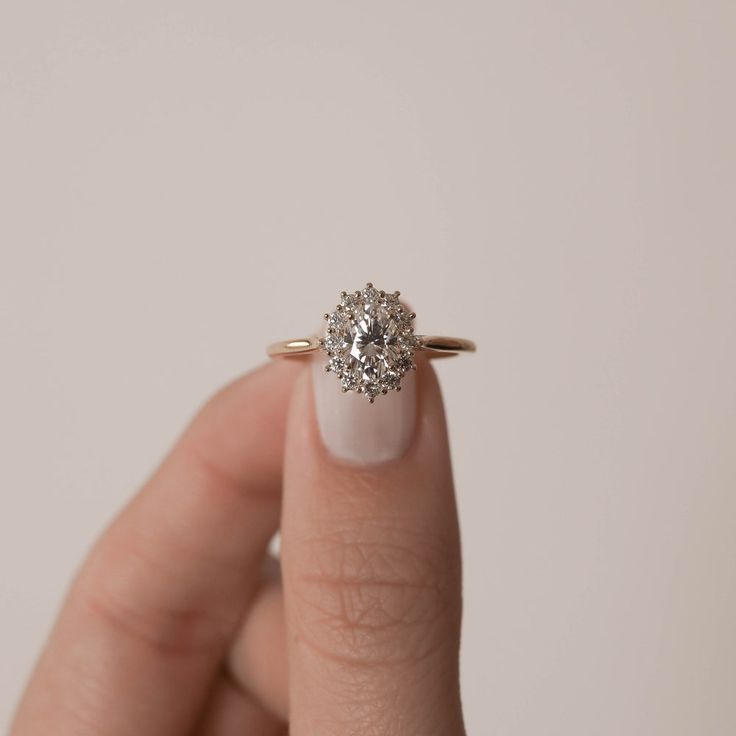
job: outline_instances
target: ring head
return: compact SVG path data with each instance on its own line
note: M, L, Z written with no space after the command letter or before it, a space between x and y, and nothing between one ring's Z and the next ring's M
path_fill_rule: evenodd
M344 392L353 391L364 394L372 404L378 394L385 394L391 390L399 390L402 377L414 367L414 354L417 344L413 326L414 315L399 302L399 292L391 293L377 289L369 282L364 289L350 293L341 291L341 301L327 316L322 348L328 356L326 369L335 373Z

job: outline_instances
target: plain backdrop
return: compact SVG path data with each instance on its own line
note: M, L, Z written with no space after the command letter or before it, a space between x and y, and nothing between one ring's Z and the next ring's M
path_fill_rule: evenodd
M0 12L0 727L5 726L75 568L100 530L148 474L197 407L217 386L263 361L265 343L310 332L341 289L355 289L369 279L385 290L400 288L417 313L419 331L470 336L479 342L478 355L438 364L448 410L464 544L466 601L461 675L469 733L487 736L726 736L736 731L736 96L734 92L736 3L692 0L445 2L50 1L4 0Z

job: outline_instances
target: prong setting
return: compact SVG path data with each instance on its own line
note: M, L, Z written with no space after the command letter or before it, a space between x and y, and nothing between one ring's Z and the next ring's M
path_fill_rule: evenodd
M325 315L327 323L324 336L318 345L329 356L325 371L334 373L340 382L340 390L344 393L351 391L365 395L372 404L378 395L386 395L390 390L400 391L402 377L414 367L414 355L417 345L412 322L416 315L403 307L399 300L400 291L390 292L376 289L371 281L363 288L354 292L340 291L340 302L332 312Z

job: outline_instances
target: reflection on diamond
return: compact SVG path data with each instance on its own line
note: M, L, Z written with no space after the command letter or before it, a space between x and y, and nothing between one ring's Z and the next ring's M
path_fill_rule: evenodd
M414 345L412 318L398 301L398 293L388 294L379 291L369 284L366 288L353 294L343 294L341 303L332 314L327 315L327 330L323 347L330 356L328 370L334 371L340 379L344 390L356 390L364 393L372 402L376 395L399 387L401 377L412 365Z
M369 302L350 329L349 336L351 343L348 364L364 383L369 383L384 376L399 358L400 346L398 342L399 332L396 322L386 310Z

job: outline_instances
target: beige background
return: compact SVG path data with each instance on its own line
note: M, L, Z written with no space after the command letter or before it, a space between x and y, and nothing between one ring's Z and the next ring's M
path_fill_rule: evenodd
M194 409L218 385L263 360L262 344L309 330L339 292L372 280L385 289L400 288L419 312L419 329L476 336L480 354L439 366L450 417L466 563L463 688L470 734L511 736L726 736L736 731L736 235L734 48L736 4L729 2L332 2L6 2L0 3L0 582L0 727L5 724L72 572L100 529L157 461Z

